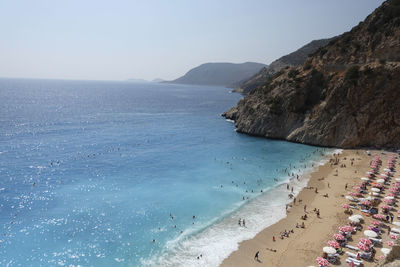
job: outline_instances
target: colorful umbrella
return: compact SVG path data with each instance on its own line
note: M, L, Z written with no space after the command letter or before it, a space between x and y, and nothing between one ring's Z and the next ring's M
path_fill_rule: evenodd
M365 200L360 203L363 205L370 206L372 203L370 201L366 200Z
M342 204L342 208L347 209L351 208L350 207L350 205L348 204Z
M361 238L359 242L360 243L365 244L369 246L372 244L372 241L368 239L364 238Z
M316 262L321 266L329 266L329 264L328 260L325 259L321 257L317 257L319 258L316 258Z
M373 221L370 223L376 226L378 226L382 223L379 221Z
M369 251L370 249L371 248L367 245L362 243L358 243L357 246L358 248L364 251Z
M338 242L334 240L331 240L327 242L328 245L334 248L339 248L340 246Z
M343 235L339 234L334 234L333 237L335 240L345 240L345 237Z

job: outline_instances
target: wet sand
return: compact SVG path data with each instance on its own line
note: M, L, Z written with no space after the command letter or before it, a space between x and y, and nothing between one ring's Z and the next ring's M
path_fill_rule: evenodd
M372 155L368 156L364 150L345 150L337 157L341 160L338 165L333 165L329 162L312 172L307 186L298 194L296 204L292 204L287 213L287 217L256 235L253 239L241 242L238 250L233 252L220 266L227 267L262 266L317 266L315 258L322 255L322 248L327 245L327 241L332 239L332 235L338 232L338 226L348 225L348 217L341 206L344 203L350 203L344 197L349 190L356 184L361 182L360 178L364 176L374 155L378 155L382 161L381 173L386 166L388 157L394 154L389 152L371 151ZM362 225L364 229L353 235L352 240L347 243L356 246L364 231L370 224L371 218L363 216L367 219ZM345 261L347 257L342 255L339 263L330 266L349 266ZM280 233L286 230L288 231L293 229L294 233L290 233L290 237L280 238ZM383 240L383 247L388 247L385 242L390 239L385 232L382 236ZM377 262L368 262L364 260L364 266L375 266ZM376 258L382 255L380 247L376 247ZM296 223L300 224L305 222L305 228L296 228ZM314 209L320 209L320 218L315 214ZM254 255L259 250L259 261L255 260ZM302 220L300 216L308 215L307 220ZM398 177L400 172L396 170L394 177ZM304 205L307 205L307 213L304 212ZM355 214L361 214L360 210L355 210ZM345 163L346 168L339 167ZM352 167L350 159L354 159ZM349 184L346 192L345 184ZM273 214L265 214L265 216L273 216ZM348 249L343 249L346 251L355 252ZM314 191L318 187L318 194ZM307 187L312 187L315 189L307 189ZM274 236L277 241L272 241ZM326 193L329 197L323 197ZM396 214L396 209L392 212ZM275 252L268 249L277 250ZM298 203L301 198L302 202Z

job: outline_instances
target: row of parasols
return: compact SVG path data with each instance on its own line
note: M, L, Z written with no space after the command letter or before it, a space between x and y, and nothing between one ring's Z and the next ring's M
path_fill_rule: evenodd
M366 173L366 177L361 177L361 182L353 187L353 191L345 198L351 201L356 202L364 207L364 211L368 212L370 208L380 201L379 198L385 189L385 185L394 173L395 158L390 156L387 167L384 169L384 173L380 174L380 178L372 182L378 174L381 159L376 155L370 165L371 170ZM333 239L327 242L328 246L323 247L323 251L328 255L328 259L321 257L316 258L317 264L322 267L329 266L329 261L327 260L338 256L337 252L341 246L344 246L347 239L349 237L358 230L353 225L359 225L364 219L362 215L356 214L348 218L351 224L349 225L339 227L339 233L333 234ZM355 249L365 252L370 252L374 243L372 240L377 238L380 232L380 228L382 221L386 220L386 216L382 214L374 214L373 217L375 219L364 233L365 237L360 239ZM395 178L396 182L389 188L389 192L383 199L384 204L380 206L384 213L385 213L392 209L394 204L396 195L400 192L400 178ZM367 193L366 185L371 185L371 191L368 197L363 198L363 194ZM352 206L349 204L345 203L341 206L348 211ZM381 250L385 256L391 251L387 248L382 248ZM390 233L390 237L393 239L397 239L398 235ZM356 261L350 258L348 261L353 266ZM393 246L393 241L388 241L388 246ZM354 197L359 197L358 199Z

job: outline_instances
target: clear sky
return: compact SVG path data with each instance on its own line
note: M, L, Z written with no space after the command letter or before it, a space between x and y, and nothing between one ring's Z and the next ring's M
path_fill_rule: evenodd
M349 30L356 25L383 2L382 0L195 0L142 0L1 0L0 5L0 77L50 78L104 80L123 80L131 78L151 79L155 78L172 79L179 77L191 68L206 62L230 62L239 63L249 61L259 62L267 64L280 57L297 49L312 40L334 36Z

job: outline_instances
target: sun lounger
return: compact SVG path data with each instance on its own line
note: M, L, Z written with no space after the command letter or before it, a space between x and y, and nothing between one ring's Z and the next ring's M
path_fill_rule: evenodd
M358 248L350 245L345 245L345 247L350 249L358 251Z
M353 265L360 266L362 263L362 261L359 261L355 259L351 258L347 258L346 261L348 263L352 262L355 264Z
M400 233L400 229L395 228L391 228L391 231L395 233Z
M375 243L382 243L382 239L372 238L368 238L371 240Z
M351 252L346 251L345 254L349 257L356 258L357 256L357 255Z

